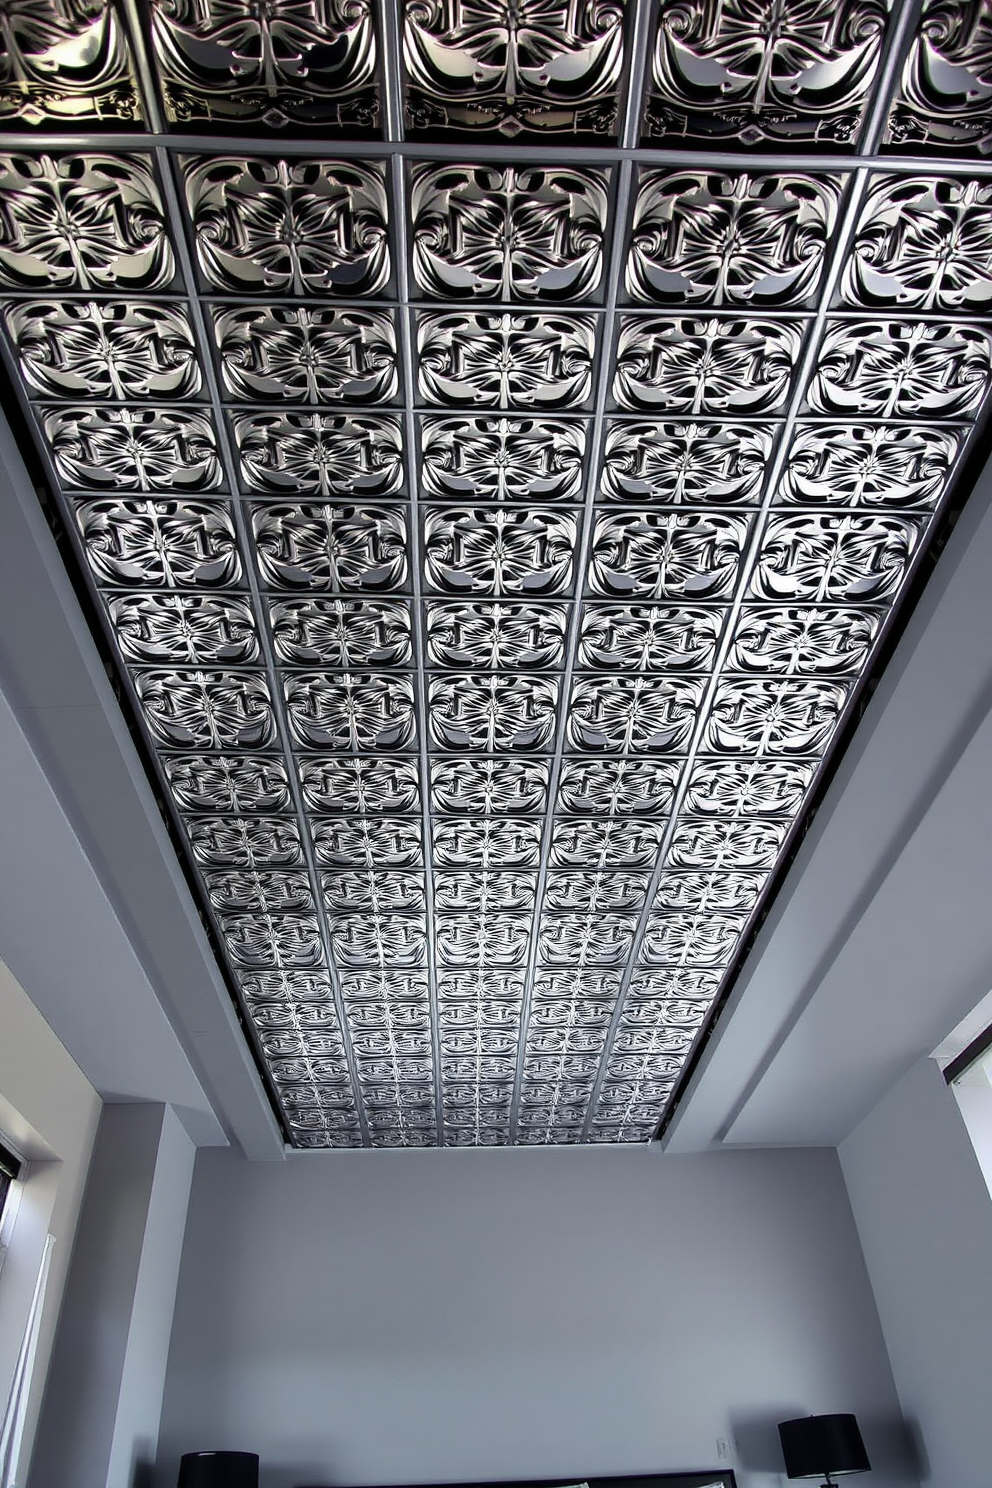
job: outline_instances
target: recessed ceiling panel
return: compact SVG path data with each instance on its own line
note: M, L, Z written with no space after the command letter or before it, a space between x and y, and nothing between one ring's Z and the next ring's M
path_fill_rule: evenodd
M0 81L0 332L12 394L98 616L287 1139L299 1148L645 1142L667 1113L741 958L985 419L992 376L992 177L980 167L992 129L987 7L857 1L575 3L156 0L151 5L25 0L9 17Z

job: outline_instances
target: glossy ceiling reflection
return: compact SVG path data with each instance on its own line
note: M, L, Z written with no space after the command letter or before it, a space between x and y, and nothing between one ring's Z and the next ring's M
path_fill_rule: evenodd
M646 1141L656 1130L983 418L992 372L992 5L946 0L903 6L863 0L414 0L371 8L366 0L16 0L0 20L0 281L7 370L116 655L291 1142L302 1147Z

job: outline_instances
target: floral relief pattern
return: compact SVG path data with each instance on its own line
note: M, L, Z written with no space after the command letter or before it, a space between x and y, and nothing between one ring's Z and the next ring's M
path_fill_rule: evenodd
M0 107L9 123L0 163L0 359L28 468L112 663L114 689L135 732L287 1141L297 1148L616 1144L651 1141L674 1107L900 625L900 607L929 573L983 445L992 386L992 35L978 0L663 0L402 0L148 0L11 0L1 14Z
M253 508L253 530L262 581L272 588L291 591L320 590L331 592L390 593L404 588L408 574L406 524L401 510L350 506L285 505L271 504Z
M902 75L889 116L887 138L892 145L908 149L987 155L992 147L992 18L982 0L926 0L921 11L914 43L904 63Z
M7 288L50 293L57 290L128 293L169 289L175 277L175 264L160 191L149 162L138 154L92 154L0 154L0 282Z
M140 120L141 112L125 32L111 0L32 0L31 4L17 3L6 5L0 27L0 118L6 122L21 121L30 125L68 125L78 122L133 123Z
M581 300L596 295L602 278L603 248L609 204L607 177L599 172L529 168L518 170L453 166L415 168L411 184L413 267L418 290L426 298L561 301Z
M75 408L45 414L44 426L60 479L70 488L90 487L184 494L207 493L224 487L224 475L213 428L206 413L144 407L103 409Z
M607 598L708 600L727 596L734 585L748 527L746 520L717 513L702 515L682 513L653 512L612 515L599 519L593 537L588 577L590 591Z
M186 500L104 499L76 503L75 516L89 564L98 582L121 587L188 587L217 589L240 583L242 570L232 518L224 505Z
M585 428L580 422L540 418L496 417L481 418L459 417L425 417L422 423L422 487L424 496L441 500L580 500L584 479Z
M523 131L554 136L589 131L601 136L615 131L623 54L623 6L615 0L524 0L513 6L505 0L405 0L404 59L408 80L406 122L415 132L440 130L491 131L510 140Z
M982 179L965 180L917 176L883 178L867 198L842 283L841 301L871 309L988 313L992 305L992 180Z
M824 254L836 220L839 191L838 179L781 175L728 175L645 171L640 179L626 272L626 288L630 299L651 304L766 307L810 304L818 288Z
M433 737L442 748L500 752L504 750L541 750L551 741L557 717L557 683L550 679L516 677L495 674L462 676L455 678L439 677L432 679L429 692L430 725Z
M262 292L291 296L376 296L387 284L390 272L387 222L388 210L383 167L338 162L242 157L189 158L185 163L185 191L195 236L198 267L208 288L223 292L252 295Z
M713 664L723 619L722 611L715 607L668 606L634 603L626 605L586 605L583 612L578 658L582 666L595 670L642 672L667 671L704 671Z
M975 412L986 394L992 369L989 332L970 324L889 321L834 323L827 328L817 367L807 393L808 407L814 412L838 416L915 418L921 420L967 417Z
M242 479L247 489L265 495L290 497L387 498L401 493L403 486L402 439L398 419L387 414L262 413L239 416L232 421L240 455Z
M834 505L896 510L934 507L942 494L962 443L961 433L953 429L875 425L799 425L791 448L781 490L781 502L812 507Z
M574 516L525 508L430 511L424 523L425 571L430 586L439 593L522 597L558 594L570 590L573 574L573 561L577 538L577 522Z
M178 671L139 671L134 674L134 684L153 735L166 747L203 748L264 747L275 739L275 720L265 679L257 673L231 675L221 672Z
M266 402L382 404L394 400L399 388L395 330L391 318L383 312L289 307L252 306L215 312L215 332L227 394L237 401Z
M200 394L202 383L192 332L184 314L173 307L151 303L30 301L8 309L5 318L8 332L17 351L24 380L36 394L122 401L166 398L193 399Z
M800 328L794 323L712 319L698 320L627 316L621 321L613 394L619 409L678 416L719 415L736 416L777 412L783 409L800 346Z
M454 760L436 759L431 764L431 800L438 813L462 813L472 816L481 816L543 812L547 805L548 787L548 767L543 761L469 759Z
M564 607L545 604L469 603L465 604L429 603L427 607L428 662L436 666L455 669L478 668L534 670L560 666L564 660L568 613Z
M314 598L304 600L284 599L271 601L269 612L275 652L280 661L292 665L320 665L341 668L371 666L388 667L409 665L412 659L412 617L408 606L392 601L362 601Z
M431 405L534 410L580 409L586 405L590 391L596 329L593 316L424 313L418 324L419 389L422 397Z
M151 0L153 40L168 116L181 125L213 120L231 125L255 122L275 130L298 126L363 132L374 128L378 118L375 27L368 0L270 0L263 6L247 0Z
M227 756L194 755L169 757L165 763L166 773L178 803L183 810L217 815L226 812L236 815L253 813L274 814L291 808L290 786L282 761L263 757L235 755ZM271 898L263 882L238 888L229 884L224 889L226 906L249 908ZM305 880L297 880L296 895L308 900L309 890Z
M340 673L289 673L284 683L290 728L297 743L305 748L347 752L405 748L416 740L416 727L412 689L408 680L402 677Z
M646 501L675 505L733 505L758 501L772 443L772 430L759 425L702 423L685 424L613 420L607 432L601 483L602 498L637 506Z
M107 598L107 609L121 653L128 662L170 665L234 665L259 661L260 655L254 614L247 600L228 595L216 596L153 593L123 595Z
M415 766L409 761L386 757L342 760L301 758L298 763L301 785L308 808L319 814L372 815L382 812L392 814L420 810L419 776Z
M798 144L805 140L843 145L856 139L875 78L889 7L883 0L679 0L660 9L652 67L652 87L646 114L647 133L663 139L739 137L746 146L765 141Z

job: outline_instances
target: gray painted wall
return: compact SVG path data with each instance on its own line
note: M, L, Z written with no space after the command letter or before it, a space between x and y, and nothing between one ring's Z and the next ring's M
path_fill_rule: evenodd
M146 1471L154 1464L186 1218L196 1150L175 1112L169 1106L162 1109L162 1120L133 1296L132 1309L105 1488L132 1488L137 1472ZM67 1481L67 1488L85 1488L75 1470Z
M894 1465L896 1395L836 1155L828 1150L667 1156L649 1149L297 1153L281 1165L249 1164L233 1152L201 1151L197 1156L160 1435L160 1482L172 1488L180 1452L224 1448L260 1451L266 1485L417 1483L717 1467L719 1438L727 1440L747 1488L782 1482L775 1422L808 1411L856 1410L875 1461L874 1488L916 1483L916 1474Z
M55 1241L41 1321L18 1468L18 1481L22 1482L34 1439L46 1375L101 1106L98 1095L7 968L0 961L0 1136L29 1162L5 1215L0 1235L9 1248L2 1260L0 1292L0 1416L6 1405L49 1233ZM0 860L7 846L0 830ZM6 761L0 748L0 776Z
M945 1488L986 1488L992 1474L992 1412L989 1405L992 1376L992 1209L987 1188L956 1103L934 1061L924 1059L898 1083L842 1145L840 1156L904 1411L919 1439L923 1481Z
M121 1104L104 1106L84 1198L31 1467L30 1488L131 1488L154 1464L182 1243L195 1149L173 1110L158 1104Z

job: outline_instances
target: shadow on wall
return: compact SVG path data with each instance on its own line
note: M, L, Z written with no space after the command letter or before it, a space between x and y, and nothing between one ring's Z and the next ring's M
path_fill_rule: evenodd
M773 1413L763 1413L759 1416L730 1416L730 1422L740 1468L747 1472L784 1475L784 1467L781 1447L777 1427L779 1422L805 1414L805 1408L791 1404L782 1406Z
M929 1482L929 1467L915 1423L908 1423L899 1418L866 1417L858 1413L858 1420L873 1471L886 1474L889 1479L915 1484ZM785 1475L778 1427L779 1422L808 1414L808 1406L783 1405L775 1413L730 1417L740 1468L746 1472Z
M267 1468L263 1465L261 1472L261 1488L337 1488L328 1478L325 1465L316 1465L312 1463L296 1465L275 1464Z
M311 1458L288 1462L277 1462L267 1463L263 1458L259 1467L259 1488L340 1488L329 1474L326 1458L320 1461ZM140 1469L135 1471L130 1488L176 1488L179 1469L179 1458L170 1459L160 1462L154 1474L150 1469L147 1476L143 1476ZM198 1450L205 1450L214 1446L209 1443Z

